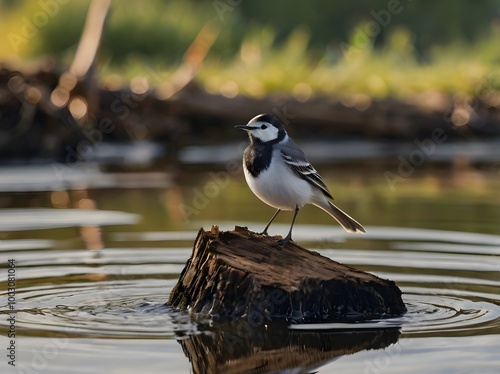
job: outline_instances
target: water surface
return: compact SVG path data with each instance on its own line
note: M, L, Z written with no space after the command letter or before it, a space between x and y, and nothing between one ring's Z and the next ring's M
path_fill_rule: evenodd
M214 326L208 321L192 322L186 314L171 311L165 303L190 253L198 228L218 224L225 230L241 224L259 232L274 211L255 199L238 174L221 169L211 172L186 173L173 182L169 175L161 172L109 173L94 166L74 172L70 179L51 183L51 169L37 170L40 178L28 179L30 168L1 168L0 229L0 331L3 350L7 347L8 315L7 290L7 259L16 259L16 369L10 368L2 358L2 372L48 373L132 372L171 373L309 372L330 373L497 373L500 367L500 209L498 172L487 170L462 170L447 174L435 169L417 173L393 190L386 183L382 170L329 167L322 172L339 205L366 226L367 235L346 235L325 213L308 206L298 216L294 240L333 259L393 280L401 287L409 312L402 317L357 324L275 326L259 329L242 325ZM286 234L292 214L283 212L269 233Z

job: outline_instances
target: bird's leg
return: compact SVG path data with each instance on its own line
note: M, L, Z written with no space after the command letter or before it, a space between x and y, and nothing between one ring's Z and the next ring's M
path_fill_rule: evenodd
M278 245L281 249L285 247L288 243L288 242L292 240L291 236L292 232L292 231L296 217L299 211L299 207L296 205L294 214L289 232L285 238L277 242Z
M266 226L264 230L261 234L262 235L268 235L267 231L273 221L279 213L281 210L282 209L278 209L274 214Z

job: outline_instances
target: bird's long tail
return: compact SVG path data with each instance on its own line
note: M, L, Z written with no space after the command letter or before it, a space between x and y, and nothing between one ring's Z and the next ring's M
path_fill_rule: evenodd
M322 209L332 216L347 232L357 233L356 232L366 233L366 232L362 225L355 220L347 214L325 198L324 200L313 203L313 204Z

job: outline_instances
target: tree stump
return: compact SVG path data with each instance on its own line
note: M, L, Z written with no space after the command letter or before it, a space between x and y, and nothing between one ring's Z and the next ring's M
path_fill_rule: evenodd
M257 325L279 320L291 323L338 322L358 321L400 315L407 311L401 297L402 293L395 283L339 263L291 242L283 250L273 246L278 237L270 237L254 233L245 228L235 227L234 231L219 232L216 227L209 232L200 230L194 244L193 252L169 298L168 305L173 308L189 310L194 316L224 322L245 319L250 323Z

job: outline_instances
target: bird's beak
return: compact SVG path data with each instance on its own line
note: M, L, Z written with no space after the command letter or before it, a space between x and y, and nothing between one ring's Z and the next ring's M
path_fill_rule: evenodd
M237 125L233 127L236 127L234 128L241 129L246 131L250 131L254 129L255 128L245 125Z

